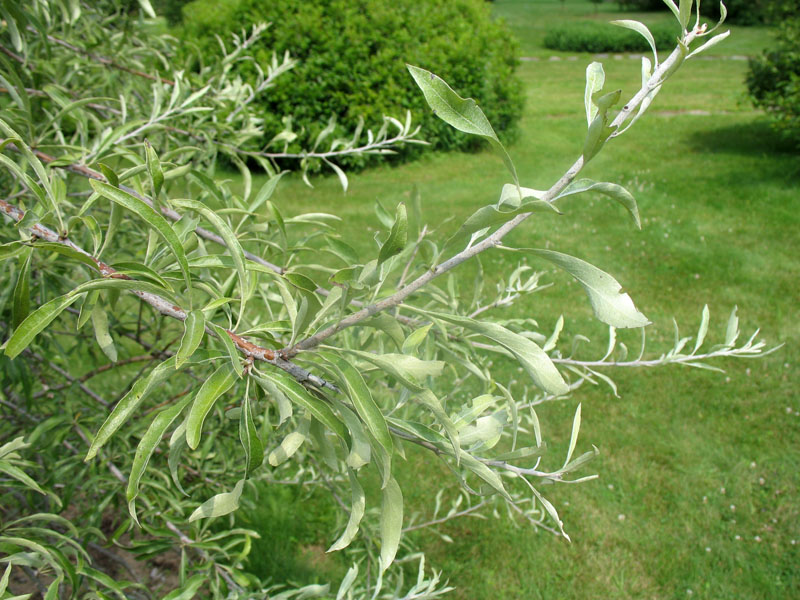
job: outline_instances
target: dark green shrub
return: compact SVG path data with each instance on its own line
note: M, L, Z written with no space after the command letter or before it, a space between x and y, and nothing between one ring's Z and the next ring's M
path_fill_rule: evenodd
M769 22L771 4L773 4L773 0L724 0L728 15L726 21L730 24L747 26L761 24ZM621 10L645 11L668 10L664 0L617 0ZM710 21L718 19L720 14L719 2L715 0L705 0L701 5L701 9L704 20Z
M630 30L602 23L588 21L564 23L551 29L545 37L544 42L545 47L555 50L575 52L624 52L645 51L649 50L649 46L642 36ZM678 35L677 26L673 24L653 26L651 30L658 48L673 46Z
M513 75L516 64L516 42L503 25L490 19L490 5L482 0L290 0L269 3L263 0L198 0L184 7L183 38L208 49L217 45L214 34L225 36L259 22L273 23L252 53L259 62L268 63L273 52L289 51L301 63L258 99L263 107L267 137L282 129L279 116L292 113L296 130L304 130L298 142L307 147L332 115L351 130L361 116L369 127L379 127L385 114L401 118L409 108L416 123L422 124L422 137L438 149L469 149L476 146L475 138L452 129L431 113L405 69L405 63L418 64L436 72L446 72L455 88L477 100L502 138L508 138L521 114L523 100L521 82ZM252 65L239 69L245 78Z
M746 83L751 96L755 105L764 109L773 116L776 127L800 147L800 7L786 1L783 21L774 46L757 58L751 59Z

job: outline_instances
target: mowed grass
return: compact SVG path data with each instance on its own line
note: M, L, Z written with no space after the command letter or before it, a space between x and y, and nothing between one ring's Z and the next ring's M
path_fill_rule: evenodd
M429 533L417 533L413 540L427 550L429 565L443 570L457 587L454 597L463 599L596 598L796 598L800 592L800 450L800 400L797 393L800 326L800 193L800 161L771 132L762 115L747 106L742 82L747 65L739 60L690 61L665 87L644 119L625 135L612 141L581 175L623 184L637 196L644 227L638 232L619 206L601 198L584 196L563 203L564 216L532 218L506 239L510 246L549 247L584 258L615 275L654 324L648 328L649 353L657 356L672 343L674 316L684 335L693 335L706 302L713 314L707 344L721 342L729 312L737 305L745 340L757 326L761 337L783 348L761 360L716 362L725 374L674 367L629 371L603 370L619 383L619 399L606 388L584 388L567 400L542 406L539 415L550 450L545 466L558 467L565 451L575 406L582 402L583 424L579 452L595 444L602 454L586 470L600 474L599 480L575 486L543 488L560 512L573 543L506 519L453 521L440 529L454 540L450 544ZM341 216L347 241L362 250L377 253L373 237L380 227L372 208L377 200L389 209L419 189L429 225L443 238L476 209L494 201L507 178L500 160L489 154L431 154L410 165L378 168L350 176L350 191L344 196L335 177L317 178L310 190L297 179L281 185L274 199L286 214L324 210ZM547 188L579 154L586 125L583 106L583 74L590 55L575 61L530 61L519 66L529 96L520 139L509 148L525 187ZM563 339L582 332L593 340L579 355L599 359L605 346L605 328L594 321L583 290L546 264L530 263L556 285L521 301L502 316L534 317L547 333L561 313L567 319ZM438 488L457 486L451 475L422 452L409 448L408 466L398 462L398 475L404 485L408 513L428 514ZM285 564L262 567L278 579L288 571L296 580L320 580L303 566L310 564L327 574L341 571L341 564L320 563L315 549L328 546L337 533L321 527L294 529L304 550ZM556 13L561 2L498 2L497 11L508 15L518 35L536 28L535 17L526 26L522 12ZM619 87L630 96L640 75L638 61L606 59L607 89ZM317 494L280 519L306 519L309 510L319 512L318 522L330 525L333 507ZM483 258L484 270L491 282L517 264L499 251ZM469 290L473 270L466 265L458 271L463 289ZM565 10L594 12L590 3L565 2ZM514 364L502 365L505 378L523 380ZM623 337L635 349L635 335ZM277 551L265 541L264 552Z

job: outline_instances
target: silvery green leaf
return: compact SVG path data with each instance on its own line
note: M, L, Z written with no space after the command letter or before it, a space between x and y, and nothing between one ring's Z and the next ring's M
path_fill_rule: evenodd
M281 171L268 179L260 189L256 196L247 209L248 212L253 213L263 204L270 199L276 188L279 181L286 171Z
M130 514L138 524L135 507L135 501L139 491L139 485L141 478L154 451L167 429L193 398L187 396L169 407L158 412L152 420L147 430L140 440L136 450L127 484L126 497Z
M429 389L424 389L418 397L418 401L427 407L432 412L439 423L445 430L451 443L457 464L460 460L460 447L459 434L457 429L447 413L444 409L438 397Z
M583 178L572 182L553 199L553 203L562 198L590 191L595 191L605 195L616 201L624 207L630 214L637 228L641 230L641 223L637 204L635 198L623 187L617 184L605 182L596 182L590 179Z
M164 217L159 214L151 207L143 201L128 193L112 186L92 179L89 183L97 193L133 212L145 221L166 243L178 261L186 283L187 290L191 289L191 279L187 259L182 245L174 230Z
M536 212L552 212L560 215L559 210L549 202L535 199L520 204L512 210L502 210L493 204L480 208L467 219L453 236L446 241L445 248L464 242L474 233L485 228L501 225L521 214Z
M349 545L357 533L359 528L360 523L365 511L365 494L353 470L349 469L348 473L350 481L352 497L351 506L351 510L348 522L342 534L331 546L326 552L331 552L341 550Z
M513 162L484 114L472 98L464 99L454 92L446 82L431 72L411 65L406 65L415 81L422 91L427 102L436 115L457 130L480 136L488 140L497 153L501 156L516 185L520 184Z
M543 352L548 352L552 350L556 347L561 332L563 328L564 322L563 315L560 315L557 321L553 332L542 347Z
M354 564L347 572L341 583L336 596L336 600L344 600L345 597L355 581L358 574L358 565Z
M480 417L476 420L475 425L464 427L459 433L459 441L465 447L478 443L481 450L493 448L499 441L504 428L508 420L508 416L505 410L502 410L487 416Z
M196 509L189 518L189 522L205 518L223 516L237 510L239 506L239 501L245 480L243 479L238 481L232 491L218 494L209 499Z
M556 523L560 531L561 535L565 537L570 542L570 538L563 529L563 523L559 516L557 511L553 505L533 487L529 486L531 490L543 506L545 510Z
M501 477L494 471L485 464L466 452L461 451L460 460L462 465L471 471L485 482L497 492L503 496L507 500L511 501L511 498L503 485Z
M737 314L737 308L735 305L729 318L726 330L725 342L725 346L732 347L739 335L739 320Z
M151 181L153 188L153 196L156 201L164 184L164 173L159 159L157 154L150 144L149 141L145 140L146 158L146 162Z
M240 440L245 451L245 471L248 476L262 463L264 455L264 450L263 445L257 431L251 410L249 394L246 392L242 402L242 409L239 422L239 432ZM249 379L248 381L248 392L249 390Z
M339 406L339 411L346 426L350 433L351 440L349 453L346 462L347 466L356 470L370 462L371 452L371 448L368 437L360 420L352 411L345 406Z
M698 331L696 343L693 352L693 354L697 352L702 345L704 341L707 334L709 324L710 316L708 305L705 305L703 309L702 314L701 323Z
M331 161L327 159L323 158L323 162L333 170L336 174L339 180L344 192L346 193L348 188L348 178L343 169Z
M679 0L679 21L683 30L687 29L688 24L691 16L692 8L694 0Z
M401 538L403 514L403 496L399 486L394 478L389 478L387 485L384 487L380 523L380 537L381 541L380 564L381 572L385 571L394 560Z
M268 461L271 466L276 467L280 465L293 456L306 440L308 429L310 423L307 419L302 421L299 430L290 432L273 451L269 453Z
M38 308L24 319L4 345L6 355L12 359L19 355L33 340L40 332L44 329L62 312L70 305L81 297L80 294L69 293L53 299Z
M428 324L414 330L414 331L407 336L402 345L402 352L405 354L412 355L416 353L419 347L425 339L432 325L433 324Z
M208 576L204 573L198 573L188 579L179 587L175 589L165 596L164 596L162 600L191 600L194 598L201 587L208 582Z
M269 393L269 387L265 385L264 380L269 381L292 402L301 406L307 410L327 427L345 441L349 439L347 430L342 423L334 414L327 403L313 395L304 387L287 374L276 370L268 370L253 376L260 385Z
M587 119L587 126L591 124L595 117L598 111L597 107L592 100L593 96L603 88L605 81L605 75L602 64L598 62L592 62L587 66L586 73L586 83L584 100Z
M226 361L207 379L203 383L195 397L187 418L187 427L186 438L188 446L192 449L196 449L199 444L205 419L220 396L227 392L233 385L237 379L237 375L231 364Z
M390 457L393 452L393 441L383 414L374 399L370 390L359 371L354 368L349 362L335 355L324 352L323 357L334 366L341 376L347 395L353 403L357 413L364 422L368 430L376 439Z
M108 322L108 316L106 312L99 303L94 305L91 315L92 324L94 329L96 341L105 355L113 362L117 362L117 351L113 339L109 333Z
M641 22L633 20L614 20L609 22L614 25L615 25L635 31L644 37L652 49L655 63L658 67L658 56L655 41L649 29Z
M622 286L610 275L588 263L580 259L554 251L541 249L529 249L523 250L546 259L573 275L584 288L588 295L596 317L602 322L617 328L628 328L643 327L651 323L641 312L636 309L630 296L622 291Z
M697 48L687 55L686 60L714 46L722 41L730 35L730 31L728 31L717 35L713 37Z
M178 368L196 351L202 341L205 331L205 319L202 310L193 310L188 313L184 323L184 331L176 357L176 368Z
M680 23L681 16L678 7L675 3L674 0L664 0L664 2L673 13Z
M442 372L446 363L440 361L430 361L422 360L410 355L390 353L384 354L375 354L358 350L342 349L348 353L353 354L373 364L397 379L405 386L413 391L425 390L424 381L427 377L438 377Z
M239 280L241 297L240 300L240 313L244 312L248 294L248 284L249 280L245 267L245 260L244 251L238 239L226 221L204 204L200 202L192 200L174 200L173 202L176 206L192 210L200 214L212 224L224 240L236 267Z
M531 377L536 385L548 393L558 396L568 393L569 389L563 378L547 354L532 341L497 324L479 321L459 316L432 312L427 314L437 319L455 324L482 335L498 343L512 353L521 365Z
M519 187L512 184L504 184L497 206L500 209L505 206L514 209L519 208L521 202L528 198L541 199L546 192L545 191L537 190L531 188Z
M581 424L581 404L579 403L574 416L569 446L564 464L565 467L569 463L576 446Z
M407 242L408 226L408 221L406 205L402 202L398 204L394 221L387 239L382 245L379 252L378 265L382 264L386 260L402 251Z

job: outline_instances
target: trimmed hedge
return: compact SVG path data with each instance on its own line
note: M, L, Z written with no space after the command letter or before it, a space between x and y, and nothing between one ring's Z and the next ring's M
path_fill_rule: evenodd
M774 0L723 0L727 10L726 23L745 26L764 24L771 21L770 10ZM659 11L668 10L664 0L617 0L621 10L644 11ZM720 11L718 0L707 0L701 3L702 21L711 23L719 19Z
M591 21L567 23L553 27L546 35L544 41L545 47L554 50L576 52L647 52L650 48L646 40L636 32L606 23L590 22ZM650 28L656 43L657 48L670 48L675 45L679 27L675 25L660 25Z
M509 139L523 110L522 84L514 74L517 63L517 43L502 23L490 19L490 5L483 0L284 0L274 2L262 0L196 0L183 8L183 26L178 33L184 40L206 48L217 47L216 34L225 38L260 21L273 23L252 53L259 62L268 63L274 50L279 55L288 50L301 63L257 99L263 107L268 138L281 128L281 117L292 114L295 130L305 129L296 148L313 146L313 140L332 115L350 131L362 115L368 127L381 127L383 114L403 118L407 109L411 110L415 122L422 125L421 137L438 149L473 149L481 140L456 131L432 114L405 67L406 61L443 75L460 94L475 98L502 139ZM250 65L238 67L242 76L247 78ZM419 146L412 146L402 154L407 157Z

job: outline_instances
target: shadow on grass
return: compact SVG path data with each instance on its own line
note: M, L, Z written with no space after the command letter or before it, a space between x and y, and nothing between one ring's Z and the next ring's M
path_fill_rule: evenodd
M748 156L760 157L773 155L777 158L785 158L796 157L800 152L797 143L787 139L771 127L767 119L763 118L747 123L740 123L723 127L698 131L690 137L689 142L693 149L698 152L705 152L717 154L724 153ZM794 172L797 174L800 164Z

